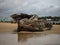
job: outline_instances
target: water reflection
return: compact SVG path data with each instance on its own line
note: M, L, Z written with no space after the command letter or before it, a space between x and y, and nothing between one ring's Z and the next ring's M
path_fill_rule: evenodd
M49 35L38 33L19 33L18 35L19 45L60 45L60 35L58 34L47 34Z
M37 33L18 33L18 41L22 41L20 42L24 41L23 42L28 40L26 39L33 38L39 37L44 35L45 34Z

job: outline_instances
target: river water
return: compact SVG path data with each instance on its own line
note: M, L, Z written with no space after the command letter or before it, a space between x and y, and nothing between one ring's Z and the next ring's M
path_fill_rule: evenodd
M21 33L19 34L18 35L19 45L60 45L60 34L49 34L45 35L47 34L34 33Z

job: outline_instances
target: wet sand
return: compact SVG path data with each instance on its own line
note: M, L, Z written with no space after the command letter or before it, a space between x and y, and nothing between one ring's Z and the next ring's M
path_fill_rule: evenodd
M0 33L3 32L3 33L7 33L12 32L17 29L17 24L5 23L0 23Z

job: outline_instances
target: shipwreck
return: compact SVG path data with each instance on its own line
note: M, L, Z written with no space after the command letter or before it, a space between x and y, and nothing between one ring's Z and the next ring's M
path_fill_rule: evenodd
M52 28L52 24L45 23L48 21L44 20L39 20L37 15L30 15L21 13L20 15L14 14L10 16L15 20L18 25L17 32L24 31L31 31L36 32L34 31L39 31L48 30L46 29L50 30Z

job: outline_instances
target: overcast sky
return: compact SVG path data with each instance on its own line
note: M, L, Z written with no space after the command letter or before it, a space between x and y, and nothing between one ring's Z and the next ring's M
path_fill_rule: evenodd
M9 16L16 13L22 13L33 14L37 14L39 16L60 16L60 0L0 0L0 16Z

